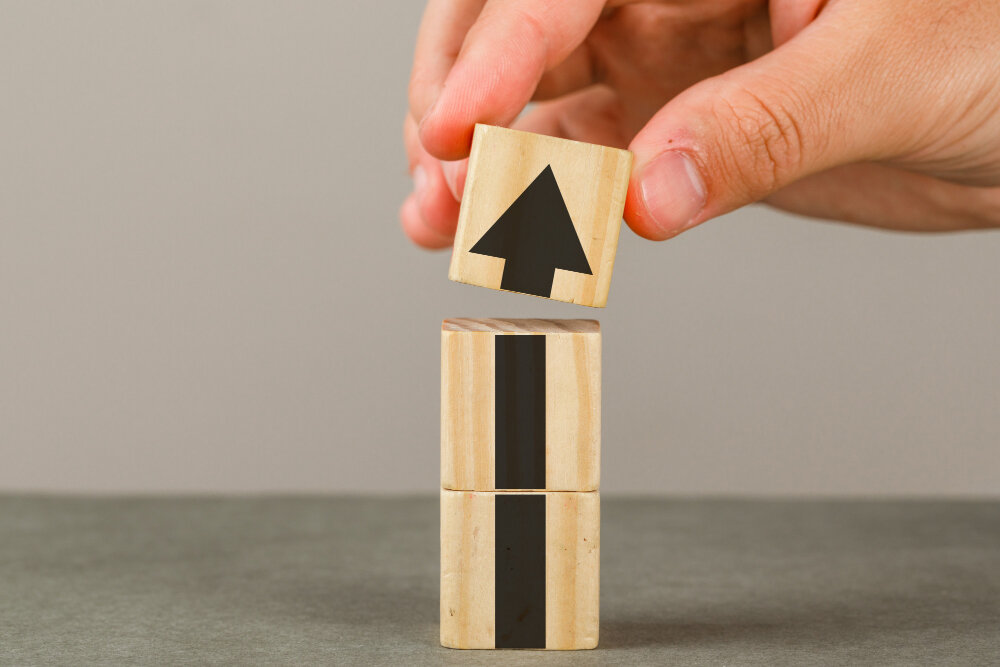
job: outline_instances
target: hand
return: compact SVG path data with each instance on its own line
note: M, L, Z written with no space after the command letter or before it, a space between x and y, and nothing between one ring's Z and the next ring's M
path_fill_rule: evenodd
M668 0L645 3L543 0L430 0L420 29L410 84L410 108L403 133L416 188L400 209L404 229L415 242L426 247L447 247L453 239L473 125L482 122L630 149L636 154L625 211L626 222L641 236L659 241L756 200L800 214L895 229L937 231L1000 226L1000 3L989 0L773 0ZM519 115L531 99L541 102L524 115Z

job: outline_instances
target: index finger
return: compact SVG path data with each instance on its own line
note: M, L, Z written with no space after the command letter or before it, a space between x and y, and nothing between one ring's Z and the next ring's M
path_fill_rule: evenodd
M422 18L415 49L409 87L410 114L417 120L421 119L439 94L461 48L467 34L482 10L486 0L429 0Z
M605 0L580 0L571 4L560 0L487 0L486 5L469 31L439 95L420 121L420 139L426 150L440 159L455 160L468 156L474 125L480 123L506 126L514 120L529 101L544 72L560 62L582 43L600 16Z

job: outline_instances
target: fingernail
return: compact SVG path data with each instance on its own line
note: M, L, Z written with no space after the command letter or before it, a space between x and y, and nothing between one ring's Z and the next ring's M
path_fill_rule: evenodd
M414 186L414 192L418 200L422 199L427 183L427 175L423 166L418 164L414 169L412 174L412 178Z
M663 232L665 238L676 234L690 227L705 205L707 190L695 164L691 158L679 151L669 151L660 155L643 168L640 177L640 192L645 206L650 215L655 226Z
M461 161L456 161L452 162L446 161L442 163L442 168L444 179L448 187L456 201L461 201L462 193L458 186L458 178Z

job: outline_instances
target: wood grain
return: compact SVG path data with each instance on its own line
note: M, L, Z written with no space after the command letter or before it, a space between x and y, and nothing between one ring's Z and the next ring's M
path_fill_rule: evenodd
M442 487L447 489L489 491L495 490L495 464L494 337L498 335L535 335L544 333L546 340L546 490L593 491L599 488L600 477L601 335L598 323L591 320L520 320L462 319L445 321L442 327L441 462Z
M440 641L443 646L454 648L495 648L494 610L495 606L494 568L495 558L495 534L494 529L495 503L492 494L441 490L441 556Z
M601 390L601 336L599 332L590 334L546 334L546 488L550 490L589 491L598 490L600 481Z
M504 259L469 253L470 249L538 175L547 166L551 166L591 268L592 276L557 269L550 298L595 307L606 306L617 247L632 159L629 151L485 125L476 124L449 275L451 280L500 290Z
M494 340L492 334L442 330L441 442L441 479L443 488L466 490L493 490L495 473L494 438L495 393L494 374Z
M595 648L598 644L599 614L600 503L598 492L585 493L550 493L547 498L546 599L546 648L559 650Z
M441 490L441 644L449 648L478 649L495 649L495 497L503 492L474 492ZM597 646L599 631L600 503L599 492L544 492L546 502L546 650L590 649Z
M563 333L600 333L600 326L598 321L591 319L532 319L520 318L516 319L494 318L451 318L443 320L442 331L468 332L509 333L536 333L540 334Z

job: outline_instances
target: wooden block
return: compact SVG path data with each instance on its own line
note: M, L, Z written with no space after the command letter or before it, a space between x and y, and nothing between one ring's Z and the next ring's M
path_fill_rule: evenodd
M450 280L496 289L525 293L588 306L606 306L633 156L629 151L485 125L476 125L449 274Z
M441 489L441 642L444 647L469 649L528 648L559 650L595 648L598 642L599 614L600 505L598 492L553 492L531 493L454 491Z
M488 491L502 489L574 491L593 491L599 488L600 469L601 337L599 324L592 320L447 319L442 326L441 467L442 485L446 489Z

